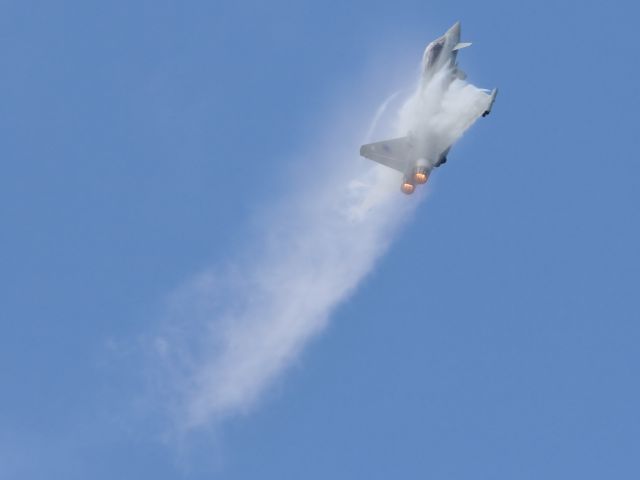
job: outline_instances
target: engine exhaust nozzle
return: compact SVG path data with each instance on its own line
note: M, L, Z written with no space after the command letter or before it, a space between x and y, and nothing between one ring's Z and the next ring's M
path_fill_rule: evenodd
M427 168L421 167L416 169L413 176L413 180L418 184L425 184L428 180L429 176L429 172Z
M408 180L405 179L402 184L401 187L401 191L406 194L409 195L413 193L415 189L415 185Z

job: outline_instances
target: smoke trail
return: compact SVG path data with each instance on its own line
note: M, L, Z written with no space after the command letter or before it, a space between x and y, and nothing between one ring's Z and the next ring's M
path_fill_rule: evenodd
M319 164L329 158L338 160L325 178L313 176L313 190L293 193L282 206L271 209L269 225L251 248L255 254L244 260L238 258L233 267L223 273L208 272L197 277L174 296L175 319L155 341L156 351L167 368L165 372L174 394L174 407L178 428L184 430L210 425L227 416L248 411L272 382L290 365L310 339L325 327L334 308L351 294L385 251L403 223L416 207L420 197L405 198L399 191L401 174L357 158L360 137L355 135L339 149L334 142L326 149L311 148L305 158L314 157ZM435 151L440 151L458 139L488 105L487 94L461 80L449 81L451 72L443 69L427 85L421 85L396 114L395 133L403 136L410 132L427 136ZM372 130L393 96L379 109Z

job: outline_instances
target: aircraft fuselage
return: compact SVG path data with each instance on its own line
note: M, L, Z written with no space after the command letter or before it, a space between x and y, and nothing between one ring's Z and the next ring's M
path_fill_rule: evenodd
M423 131L414 132L410 131L403 137L362 145L360 149L361 155L383 165L403 173L402 191L407 194L412 193L417 185L426 183L432 170L446 162L452 143L438 145L433 138ZM460 49L470 46L472 44L460 42L461 31L460 22L456 22L445 34L428 44L423 54L420 92L430 92L429 88L434 85L446 88L457 79L465 80L466 76L457 66L457 54ZM468 111L457 113L470 125L480 116L489 115L497 94L497 89L490 91L476 89L484 98ZM440 85L439 77L435 77L440 71L447 74L440 80L449 84ZM483 109L476 112L478 106Z

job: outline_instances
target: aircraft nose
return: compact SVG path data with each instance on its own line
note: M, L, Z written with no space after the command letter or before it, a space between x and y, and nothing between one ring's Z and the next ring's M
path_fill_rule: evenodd
M459 38L461 29L460 21L458 21L447 31L447 35L454 36Z

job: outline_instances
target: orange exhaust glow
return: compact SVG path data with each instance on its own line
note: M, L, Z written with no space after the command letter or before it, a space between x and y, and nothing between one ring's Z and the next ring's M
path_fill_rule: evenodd
M429 177L427 172L416 172L414 175L414 179L416 183L420 184L424 184L427 182L428 178Z
M411 183L404 181L401 187L402 192L406 194L411 194L414 192L415 188L415 186Z

